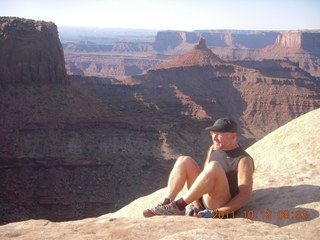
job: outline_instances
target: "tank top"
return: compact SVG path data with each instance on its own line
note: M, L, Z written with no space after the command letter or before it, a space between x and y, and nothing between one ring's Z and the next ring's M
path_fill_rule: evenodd
M244 150L240 147L228 151L218 150L213 150L210 155L209 162L212 161L216 161L220 163L226 174L228 180L230 192L232 198L238 194L239 193L238 182L238 164L240 159L246 156L250 157L252 159L250 155Z

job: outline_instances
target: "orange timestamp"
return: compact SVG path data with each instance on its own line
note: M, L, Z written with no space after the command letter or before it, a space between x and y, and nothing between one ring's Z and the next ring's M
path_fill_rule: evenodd
M253 210L247 211L242 211L243 217L246 218L253 220L253 219L261 217L259 218L264 219L290 219L305 220L309 219L309 216L308 211L304 210L295 210L291 211L286 209L280 209L282 210L274 211L269 210L255 211L251 211Z
M256 219L290 219L305 220L309 219L309 216L308 211L304 210L292 210L292 211L285 209L284 209L276 211L266 210L259 211L247 210L241 212L237 212L237 217L242 217L253 220ZM213 213L215 214L212 218L226 219L231 218L235 218L235 213L234 211L228 212L229 211L224 212L216 211Z

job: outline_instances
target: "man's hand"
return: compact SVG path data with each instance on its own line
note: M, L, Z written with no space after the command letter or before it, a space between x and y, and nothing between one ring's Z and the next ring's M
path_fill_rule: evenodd
M201 211L197 214L198 219L199 218L212 218L217 216L217 211L215 210L206 210L208 209Z
M199 212L198 208L196 208L192 203L188 209L186 209L185 215L188 216L197 216L198 212Z

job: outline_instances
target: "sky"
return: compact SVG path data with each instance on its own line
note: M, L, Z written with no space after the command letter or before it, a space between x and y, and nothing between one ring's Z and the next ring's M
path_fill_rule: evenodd
M204 29L227 29L250 30L293 30L320 29L320 0L53 0L0 0L0 16L12 16L36 20L51 21L55 23L59 26L75 26L117 28L147 29L166 30L179 30L190 31Z

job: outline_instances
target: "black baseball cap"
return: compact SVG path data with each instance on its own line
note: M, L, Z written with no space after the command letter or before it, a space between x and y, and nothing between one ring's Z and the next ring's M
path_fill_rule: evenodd
M238 127L237 126L236 122L230 118L221 118L217 120L216 120L212 126L210 127L205 128L205 130L213 131L218 132L237 132Z

